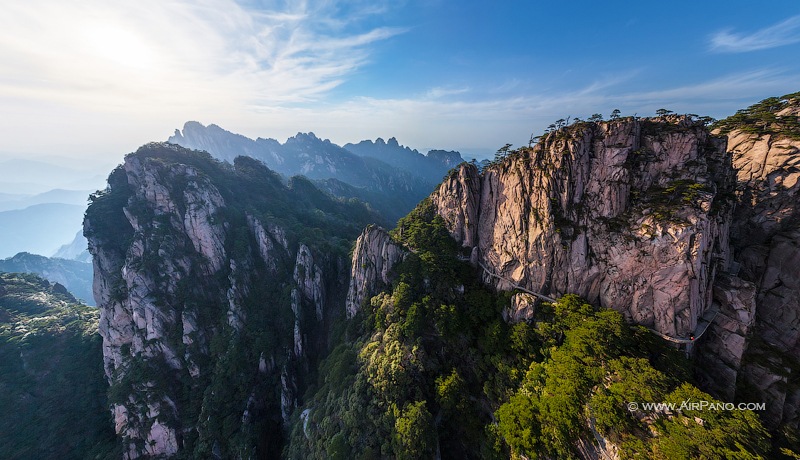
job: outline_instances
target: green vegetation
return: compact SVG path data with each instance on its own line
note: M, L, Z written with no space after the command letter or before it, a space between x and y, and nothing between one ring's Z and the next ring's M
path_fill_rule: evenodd
M340 331L343 313L327 306L344 297L342 292L331 292L321 319L317 319L314 305L301 301L296 319L291 304L296 256L300 243L308 246L327 283L342 271L354 238L376 217L366 206L355 200L339 200L323 193L304 177L294 177L285 182L256 159L237 157L232 165L212 159L208 154L162 144L149 144L126 158L129 170L144 171L165 187L170 204L176 206L178 215L155 208L152 203L135 195L122 166L112 173L108 190L93 195L87 214L88 234L108 251L110 263L126 263L154 281L148 296L166 317L180 318L165 324L165 335L144 346L165 344L176 355L182 366L169 365L164 354L135 354L129 346L120 349L125 363L118 368L108 394L111 404L125 404L132 413L167 399L178 409L159 413L159 421L177 430L181 458L222 458L276 457L282 448L281 393L282 373L288 376L287 387L305 388L315 377L320 356L326 355L335 341L330 331ZM186 235L183 213L199 201L216 196L217 191L224 201L210 217L210 223L224 229L224 251L233 260L214 273L201 272L208 264ZM247 216L256 217L267 230L277 227L287 240L275 235L273 260L264 261ZM302 324L304 357L293 357L295 320ZM235 301L241 321L235 328L229 316L229 295L240 295ZM120 277L114 299L123 301L129 293ZM192 318L192 341L184 341L184 318ZM129 250L133 238L143 248L140 257ZM137 223L136 235L122 210L123 206ZM249 420L244 422L243 412L247 411ZM262 359L266 370L258 370ZM286 254L279 246L288 245Z
M218 189L228 205L219 218L242 217L247 213L260 218L264 224L273 223L285 229L294 242L301 241L308 245L340 254L349 252L351 241L356 238L364 226L380 218L357 199L341 200L322 192L307 178L300 176L293 177L285 185L280 176L255 159L242 156L235 159L233 165L214 159L207 153L156 144L149 144L130 156L143 161L149 160L162 165L163 174L170 176L165 182L173 184L177 191L182 191L205 178ZM135 203L128 204L131 193L124 170L120 166L109 176L109 188L90 197L91 205L86 214L98 228L91 228L90 232L104 235L131 234L131 229L121 209L127 205L137 215L148 215L148 211ZM200 177L176 173L167 167L171 164L181 164L193 167ZM117 238L123 251L129 246L130 239Z
M121 457L121 452L115 450L116 441L105 395L107 386L102 367L101 337L97 334L98 312L94 309L80 304L58 284L53 285L35 275L2 273L0 277L0 458L9 459L53 458L66 459L100 459Z
M305 407L312 409L306 424L297 419L286 454L289 458L326 458L332 443L344 441L346 448L335 450L350 452L352 458L429 458L437 448L448 458L475 458L485 446L485 427L491 420L491 408L470 401L484 400L486 393L502 394L514 388L520 377L514 369L528 364L529 358L516 352L528 338L528 325L508 326L499 313L509 297L493 295L478 283L471 267L457 259L457 246L427 200L399 224L393 235L415 252L398 268L399 279L390 291L374 297L370 306L352 321L347 341L339 347L323 362L317 386L308 390Z
M800 139L800 117L797 112L800 108L800 91L779 97L771 97L763 100L747 108L739 110L734 115L716 122L712 127L719 130L723 135L735 130L760 135L767 134L795 139ZM792 108L793 109L790 114L778 115L781 111Z
M707 184L687 180L679 179L671 182L664 186L653 185L640 196L637 197L639 202L644 206L650 208L655 218L660 221L671 221L675 219L677 211L686 206L691 206L699 209L701 194L705 194L712 198L711 189Z
M352 322L345 340L322 364L318 383L307 392L305 405L296 411L290 441L283 455L292 458L326 458L341 454L350 458L432 458L436 451L444 458L578 458L579 440L595 443L591 427L619 446L625 458L763 457L769 445L767 434L754 413L694 411L670 414L628 412L627 402L668 402L683 398L714 400L690 385L690 363L643 328L631 328L616 311L595 309L576 296L565 296L553 305L540 305L532 323L506 324L500 313L509 304L511 293L493 293L478 283L473 268L457 259L457 247L427 200L401 221L391 235L413 252L397 269L398 279L390 289L373 297L369 305ZM306 409L307 419L298 417Z
M621 458L653 458L674 459L697 458L764 458L769 449L769 437L755 413L744 411L697 410L687 409L670 411L630 410L627 403L664 402L680 407L684 401L719 403L686 381L687 370L674 364L680 359L674 356L667 361L651 361L656 345L643 329L631 329L617 312L605 310L597 311L576 296L565 296L554 306L554 321L539 329L552 338L563 337L555 347L549 349L544 360L532 364L517 392L497 410L498 432L508 444L513 457L579 458L577 439L593 439L592 429L618 446Z

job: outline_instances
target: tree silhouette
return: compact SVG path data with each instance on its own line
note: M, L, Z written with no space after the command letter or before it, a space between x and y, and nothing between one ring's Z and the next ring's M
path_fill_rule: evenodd
M510 149L512 145L513 144L507 143L496 152L495 157L495 161L500 161L506 157L507 157L510 152Z
M596 123L603 121L603 117L602 114L598 113L595 113L588 118L588 121Z
M610 118L611 120L615 120L619 118L621 113L619 109L614 109L611 113Z

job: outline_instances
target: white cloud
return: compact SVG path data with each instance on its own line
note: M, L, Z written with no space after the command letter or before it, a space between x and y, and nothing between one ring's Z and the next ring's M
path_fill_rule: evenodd
M317 101L368 61L371 45L404 32L401 28L365 27L359 20L386 10L377 6L346 17L335 17L341 7L336 1L314 0L294 2L260 1L258 8L231 0L140 0L133 2L118 0L86 0L79 2L56 0L29 0L5 4L0 19L0 114L11 122L0 128L6 149L21 150L44 125L58 132L58 123L74 124L75 120L119 133L119 125L136 124L146 132L158 122L163 133L178 120L219 117L224 119L271 107Z
M278 0L140 0L132 3L121 0L29 0L6 4L0 22L0 136L3 150L11 152L66 153L80 155L112 152L117 158L148 141L162 140L189 119L214 124L253 137L262 136L283 139L300 131L313 131L340 144L369 138L394 136L416 148L478 148L493 152L508 141L520 146L554 120L570 115L583 117L619 108L625 113L654 111L659 107L715 116L727 114L760 98L796 90L797 76L773 68L744 72L690 85L634 91L627 88L642 84L644 69L632 69L594 79L579 87L535 89L533 80L507 74L502 81L449 85L436 81L426 90L415 89L412 97L358 97L337 101L328 100L332 90L358 72L368 62L376 44L407 31L399 28L365 27L363 19L389 13L391 2L311 0L293 2Z
M779 23L762 29L750 34L734 33L728 30L718 32L711 36L710 41L710 49L714 51L736 53L753 51L778 47L800 42L800 15L789 18Z

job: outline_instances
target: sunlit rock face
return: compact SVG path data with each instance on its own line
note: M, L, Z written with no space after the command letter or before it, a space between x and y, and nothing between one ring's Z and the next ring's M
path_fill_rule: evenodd
M352 317L356 314L366 301L386 287L390 285L393 280L393 267L405 258L406 252L402 247L394 243L388 233L380 227L370 226L365 229L357 240L353 254L349 288L346 301L346 309L348 317Z
M710 135L703 125L683 116L637 120L631 118L603 123L580 123L547 135L534 147L520 151L478 173L475 166L464 164L444 181L431 198L454 238L467 248L477 248L479 261L501 277L486 276L485 281L505 290L513 282L534 291L551 294L576 293L601 306L618 309L631 320L671 336L687 337L695 328L699 317L711 307L711 287L716 272L726 268L729 257L727 238L735 176L723 140Z

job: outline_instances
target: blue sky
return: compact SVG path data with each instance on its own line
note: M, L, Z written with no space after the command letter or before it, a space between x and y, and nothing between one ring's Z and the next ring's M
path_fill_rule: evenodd
M727 1L677 2L391 1L321 1L143 0L135 2L100 0L32 0L5 5L0 21L0 154L58 154L84 158L116 159L147 141L162 140L188 120L213 123L246 135L284 139L299 131L312 131L339 144L394 135L402 143L418 149L442 148L487 155L507 142L520 146L557 118L606 114L617 107L625 114L647 115L662 107L679 112L722 117L763 98L800 90L800 4L795 1L772 1L757 7L753 2Z

